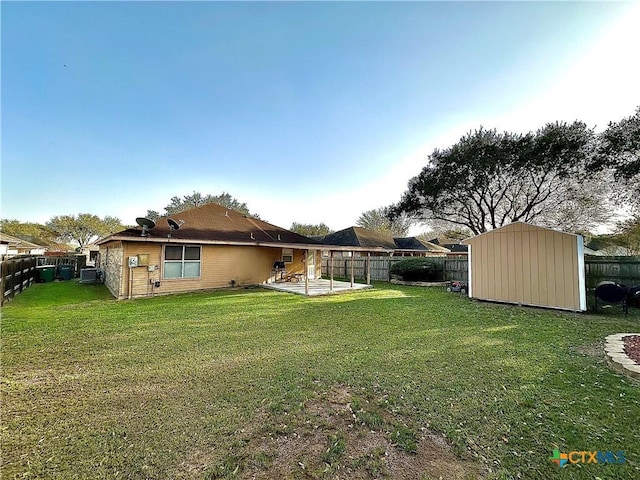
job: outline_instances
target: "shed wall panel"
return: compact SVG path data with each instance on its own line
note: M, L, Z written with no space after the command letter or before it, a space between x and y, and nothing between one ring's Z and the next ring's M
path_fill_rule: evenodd
M578 254L578 237L573 235L520 223L516 223L470 239L465 242L472 246L471 265L472 272L471 289L474 298L504 302L576 310L581 310L580 280Z

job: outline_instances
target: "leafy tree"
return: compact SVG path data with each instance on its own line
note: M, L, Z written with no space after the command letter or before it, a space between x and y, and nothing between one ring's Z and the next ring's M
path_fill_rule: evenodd
M444 228L424 232L416 236L422 240L428 241L439 238L443 238L451 240L455 242L459 242L472 236L473 236L471 232L467 230L461 229L450 229Z
M387 235L397 237L406 236L413 221L407 215L401 214L394 217L390 218L388 209L384 208L369 210L362 213L356 221L356 225Z
M304 223L293 222L290 228L290 230L296 233L307 236L316 236L327 235L333 232L326 224L322 223L314 225L315 224L302 224Z
M0 229L3 233L17 237L27 237L33 240L38 240L50 246L56 245L57 233L45 226L37 223L27 222L21 222L15 219L4 219L0 221Z
M159 219L159 218L163 216L157 211L153 210L147 210L146 217L155 221Z
M55 216L47 223L47 227L55 232L60 239L67 242L74 241L78 243L80 248L98 239L116 232L124 228L119 219L113 217L107 216L102 219L95 215L86 213L82 213L77 215L69 215Z
M215 203L255 218L260 218L259 215L250 213L246 203L241 202L224 191L222 194L214 196L209 194L205 195L194 191L191 195L187 195L181 198L176 196L172 197L169 204L165 208L165 212L161 215L158 211L148 210L146 217L156 220L162 216L169 216L196 207L211 203Z
M624 179L629 179L640 174L640 105L636 110L635 114L618 122L610 122L607 128L600 136L600 142L597 149L596 155L590 163L589 167L594 170L599 170L603 167L613 167L617 178Z
M611 237L612 243L628 248L630 255L640 255L640 215L638 215L633 218L618 223L615 234Z
M596 153L588 166L590 171L597 172L612 170L617 183L616 188L612 189L614 195L622 196L624 200L635 204L635 209L640 209L640 105L633 116L622 119L619 123L611 122L605 131L600 134Z
M606 216L608 206L601 190L586 189L587 176L586 165L593 148L593 132L580 122L571 124L557 123L549 124L535 132L522 135L481 128L462 137L459 142L445 150L434 150L420 174L410 180L408 189L399 203L392 208L391 217L406 214L427 222L443 222L455 228L466 228L476 235L516 221L530 222L554 228L574 230L582 223L594 224ZM592 216L585 218L576 214L588 205Z

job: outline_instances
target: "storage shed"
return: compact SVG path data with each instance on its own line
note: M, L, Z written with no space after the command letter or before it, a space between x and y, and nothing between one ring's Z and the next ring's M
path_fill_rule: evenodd
M520 222L516 222L463 241L463 244L469 245L469 297L485 300L576 311L586 311L586 294L583 246L583 239L580 235L569 234Z

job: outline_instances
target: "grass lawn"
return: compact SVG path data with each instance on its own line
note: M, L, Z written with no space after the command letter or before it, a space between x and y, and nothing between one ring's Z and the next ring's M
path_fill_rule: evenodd
M609 369L601 348L605 335L640 331L640 312L633 310L627 318L619 312L593 316L481 303L434 288L404 287L380 283L372 290L338 296L311 298L258 289L159 297L130 301L113 301L103 286L83 286L69 281L34 285L2 309L2 461L1 478L401 478L563 478L640 479L640 386ZM571 464L561 469L549 460L555 447L562 451L624 451L624 464Z

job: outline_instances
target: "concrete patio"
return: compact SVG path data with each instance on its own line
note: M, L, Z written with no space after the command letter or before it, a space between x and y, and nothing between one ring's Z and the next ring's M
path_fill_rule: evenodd
M330 295L334 294L349 293L361 290L373 288L372 285L353 283L353 288L350 282L337 281L333 280L333 289L331 290L331 280L323 279L308 280L308 296ZM284 282L263 284L262 286L266 288L295 294L302 295L307 295L305 292L305 282L302 280L298 282Z

